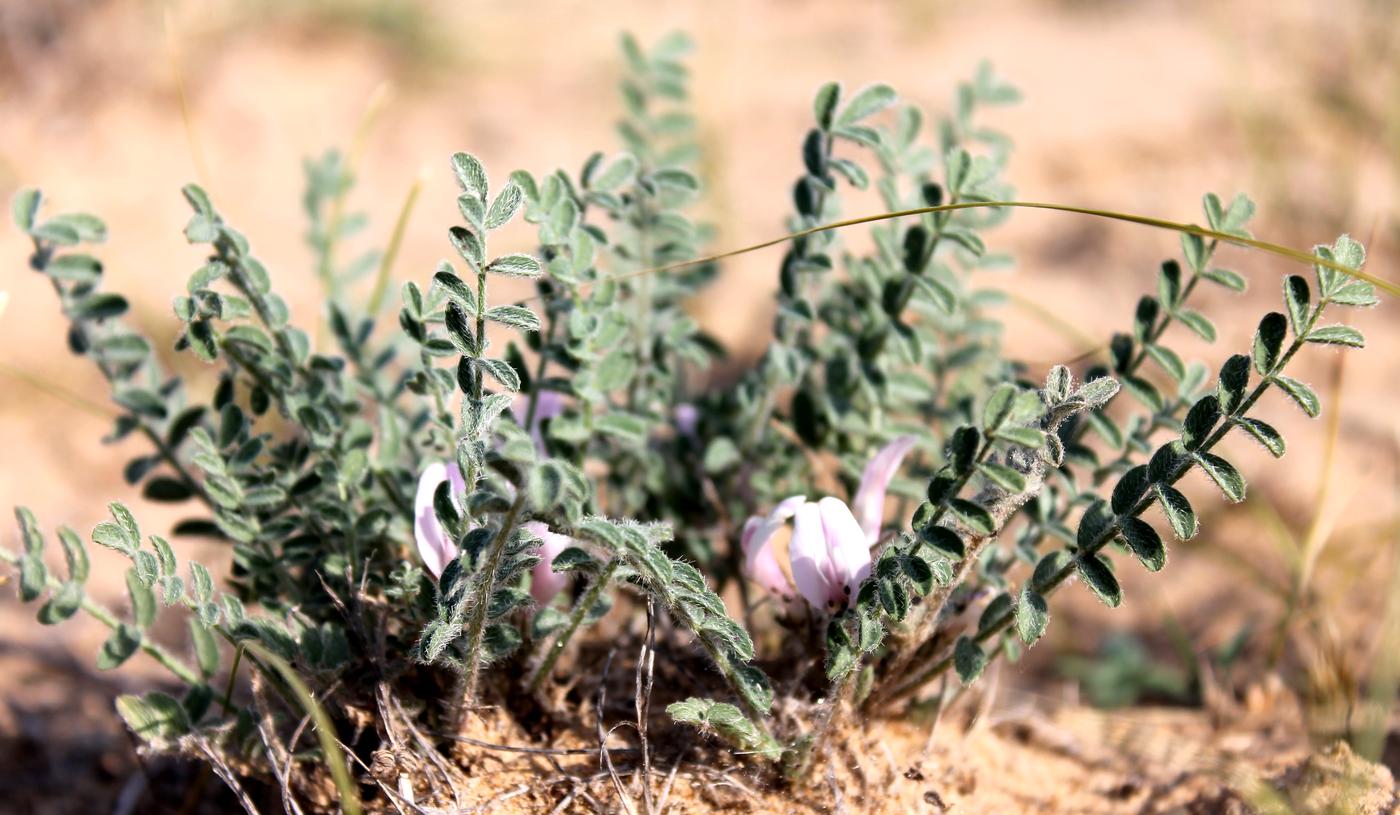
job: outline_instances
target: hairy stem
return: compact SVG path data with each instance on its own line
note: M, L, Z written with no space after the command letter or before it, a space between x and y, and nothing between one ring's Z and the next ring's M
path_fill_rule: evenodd
M529 691L535 692L550 675L558 660L590 611L595 606L611 583L612 578L620 564L620 559L613 558L591 584L588 590L576 604L570 615L568 624L555 637L551 643L548 652L529 680L527 687Z
M480 570L475 600L472 605L466 624L466 662L463 701L470 706L476 696L481 660L482 641L492 596L495 588L496 574L506 545L514 531L517 520L524 505L524 497L520 496L514 501L504 517L501 528L492 540Z

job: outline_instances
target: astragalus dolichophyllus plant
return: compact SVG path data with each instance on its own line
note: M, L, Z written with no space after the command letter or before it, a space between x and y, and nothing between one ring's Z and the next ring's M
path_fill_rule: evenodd
M484 752L568 747L609 771L538 780L543 803L590 792L653 808L653 756L731 752L771 784L805 785L850 748L843 735L977 678L994 658L1014 659L1044 636L1056 592L1078 583L1111 607L1124 601L1117 572L1166 567L1170 542L1198 535L1198 512L1179 486L1188 476L1212 483L1225 501L1245 500L1246 478L1218 450L1227 434L1253 438L1277 458L1287 449L1260 397L1274 390L1314 417L1320 400L1288 367L1308 345L1363 346L1337 312L1377 303L1360 244L1344 236L1314 251L1315 276L1287 276L1280 310L1262 315L1251 346L1192 361L1173 348L1186 333L1214 342L1216 327L1192 302L1203 286L1243 291L1247 276L1215 264L1220 243L1250 243L1251 201L1204 196L1204 227L1184 227L1180 257L1164 260L1137 306L1091 361L1045 367L1004 353L995 228L1014 208L1002 172L1011 141L982 122L987 109L1015 102L1017 92L983 67L933 123L886 85L820 88L807 131L794 137L791 231L778 267L777 312L763 357L738 373L684 306L721 268L705 254L711 230L690 215L703 192L680 37L646 50L625 38L621 144L586 157L578 171L492 173L467 151L449 158L461 219L444 227L442 263L411 275L392 318L334 265L335 218L354 181L334 156L313 165L307 204L320 279L331 282L320 332L292 325L272 271L199 186L183 189L191 211L184 237L204 254L172 301L180 335L169 355L122 320L128 301L103 287L103 222L90 215L48 213L37 190L15 198L15 222L34 242L29 267L51 279L74 352L96 364L120 413L109 439L142 436L148 451L120 468L145 497L189 508L171 537L205 536L230 547L232 569L216 576L113 502L110 519L83 533L18 512L22 548L3 552L43 625L86 613L112 629L96 660L106 670L142 653L168 668L176 685L117 700L118 711L146 747L206 760L252 812L258 788L281 793L274 807L358 809L363 795L382 809L471 807L465 770ZM104 608L89 592L89 540L127 559L125 608ZM870 250L851 249L837 223L851 191L874 188L894 217L869 222ZM499 251L498 229L522 218L535 235L532 252ZM160 614L184 616L189 637L162 642L151 629ZM218 372L213 392L195 392L178 373L203 365Z

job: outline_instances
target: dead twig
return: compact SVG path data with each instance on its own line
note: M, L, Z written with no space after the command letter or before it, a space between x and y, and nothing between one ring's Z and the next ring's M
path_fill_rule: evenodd
M553 756L570 755L596 755L600 753L600 748L593 747L575 748L561 748L535 747L520 745L499 744L471 737L433 732L429 733L433 736L486 749L503 752L537 755ZM608 748L610 752L628 754L638 752L637 748Z
M646 610L646 630L635 671L635 689L634 703L637 723L636 728L640 738L642 795L643 807L646 815L654 815L654 811L651 790L651 767L648 740L647 724L649 717L654 665L654 600L648 595Z
M629 815L635 815L635 811L631 800L615 769L606 744L607 738L611 731L605 730L604 721L606 701L606 682L615 650L607 655L599 684L596 702L596 728L601 764L605 766L615 788L624 811Z
M452 771L436 748L416 726L403 708L397 697L391 697L392 704L401 721L407 729L420 749L434 767L441 773L446 784L451 793L454 807L461 809L462 805L461 791L457 786Z
M228 787L248 815L261 815L249 796L239 783L236 775L224 761L217 751L212 748L204 736L192 736L188 742L196 751L200 753L213 769L215 773Z

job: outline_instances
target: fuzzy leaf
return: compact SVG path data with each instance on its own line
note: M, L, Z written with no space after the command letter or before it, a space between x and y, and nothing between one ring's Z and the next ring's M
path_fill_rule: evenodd
M1197 453L1195 457L1197 462L1206 473L1215 483L1228 500L1235 504L1244 500L1246 492L1246 482L1236 467L1222 457L1208 453Z
M434 284L440 287L447 293L448 297L457 303L467 314L475 314L477 310L475 295L466 282L454 273L449 265L444 263L434 275Z
M489 309L486 314L487 319L508 326L526 331L538 331L540 327L540 320L529 308L513 305L501 305Z
M52 625L63 621L73 616L81 606L84 593L82 584L74 581L69 581L64 583L52 593L49 599L41 608L37 615L38 622L45 625Z
M1185 378L1186 372L1186 367L1180 356L1169 348L1154 344L1145 346L1146 353L1175 380L1179 382Z
M1276 458L1280 458L1286 453L1286 442L1279 432L1270 425L1261 420L1245 417L1234 419L1234 423L1258 441Z
M1309 417L1316 417L1320 414L1321 406L1320 401L1315 392L1308 386L1300 381L1281 375L1275 375L1271 380L1292 399Z
M896 99L895 90L888 85L876 84L864 88L857 92L841 111L836 124L842 126L852 125L892 105Z
M1151 481L1147 465L1139 465L1130 469L1121 476L1112 493L1111 504L1112 511L1120 516L1129 513L1146 493Z
M966 636L960 636L956 642L954 650L954 666L961 683L966 686L970 684L980 677L988 662L988 657L984 650L973 640Z
M189 620L191 640L197 663L202 675L207 679L217 672L219 664L219 650L212 629L196 618L192 616Z
M1166 562L1166 552L1165 545L1156 531L1151 525L1139 518L1124 518L1120 523L1120 532L1125 542L1144 567L1153 572L1161 570Z
M501 256L494 259L486 267L487 272L513 277L520 277L531 278L538 277L543 270L539 260L529 254L517 253Z
M1266 315L1261 321L1255 335L1252 356L1255 369L1260 375L1267 375L1273 370L1279 359L1283 343L1286 337L1288 324L1285 316L1275 311Z
M1288 315L1289 323L1295 337L1301 337L1307 330L1309 314L1310 290L1306 279L1298 275L1288 275L1284 281L1284 299Z
M508 182L492 203L486 216L485 225L487 229L494 230L506 224L517 212L522 202L522 189L513 182Z
M126 580L132 610L132 614L137 626L142 629L148 628L154 620L157 608L155 595L148 583L144 581L135 568L127 571Z
M973 501L965 499L955 498L950 501L948 506L952 513L973 532L984 535L993 534L996 530L996 520L987 509Z
M488 373L503 387L512 393L518 391L520 387L520 379L518 374L510 364L503 360L491 358L481 358L473 360L474 364L478 365Z
M1075 559L1075 564L1082 579L1100 601L1111 608L1120 606L1122 599L1121 586L1111 570L1098 555L1081 555Z
M178 700L164 693L154 692L143 697L123 694L116 699L116 710L126 725L142 742L157 745L166 745L188 732L191 726L185 709Z
M1306 336L1306 341L1312 343L1339 345L1355 348L1363 348L1365 344L1364 336L1355 328L1343 325L1334 325L1314 329Z
M931 547L937 552L955 560L961 560L965 555L965 546L961 537L949 528L936 524L927 524L919 530L920 541Z
M1184 420L1181 441L1188 450L1194 450L1203 445L1222 416L1217 396L1208 394L1196 402L1188 412Z
M1024 492L1026 487L1026 480L1024 475L1018 471L1008 466L989 462L978 465L979 472L989 481L999 486L1011 494L1018 494Z
M480 161L473 155L463 152L457 152L451 158L451 165L459 185L463 191L484 199L489 191L487 175Z
M751 750L763 742L757 729L738 708L731 704L693 697L667 706L667 713L677 722L694 726L704 732L712 732L742 750Z
M1004 422L1011 411L1014 404L1017 391L1016 387L1010 383L1002 383L995 388L989 396L984 407L983 416L983 427L986 432L993 433Z
M1187 541L1196 534L1198 527L1197 517L1187 498L1173 487L1160 483L1155 485L1157 501L1178 539Z
M1018 427L1003 427L997 430L994 435L998 439L1034 449L1039 449L1045 445L1046 435L1043 431L1034 428L1017 426Z
M1211 268L1201 274L1204 278L1236 292L1244 292L1247 287L1247 281L1239 274L1231 270L1220 268Z
M1029 588L1024 588L1016 605L1016 623L1017 633L1023 643L1030 646L1043 636L1049 621L1048 604L1043 596Z
M833 82L828 82L820 88L814 99L814 115L817 125L823 130L830 130L834 123L834 115L840 99L840 84Z
M1216 328L1210 320L1198 312L1190 310L1181 310L1175 315L1176 319L1201 338L1208 342L1215 342L1217 335Z
M141 631L127 624L121 624L102 645L95 663L99 670L110 670L119 666L134 654L141 644Z
M1233 413L1243 401L1249 380L1250 358L1243 355L1233 355L1222 366L1216 392L1220 409L1226 413Z
M1049 552L1042 556L1035 566L1030 583L1031 588L1039 592L1048 591L1053 580L1072 560L1071 554L1065 550L1060 549Z

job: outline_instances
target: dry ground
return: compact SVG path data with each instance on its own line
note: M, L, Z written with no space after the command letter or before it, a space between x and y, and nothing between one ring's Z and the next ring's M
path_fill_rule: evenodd
M704 214L718 225L721 248L773 236L780 228L812 92L823 80L888 81L933 112L947 105L954 83L985 57L1025 90L1026 103L997 119L1019 142L1010 174L1023 196L1193 220L1200 192L1249 190L1260 203L1259 235L1303 248L1349 230L1371 246L1371 271L1391 277L1400 226L1393 211L1400 154L1400 24L1387 2L981 2L825 2L717 0L701 4L262 2L172 3L170 19L187 84L191 127L183 125L161 3L132 0L0 0L0 198L22 185L41 184L60 208L89 209L109 219L108 285L131 296L139 323L156 337L170 337L169 300L199 259L178 235L186 214L177 187L198 177L255 244L302 322L313 320L318 293L301 235L301 157L347 142L373 90L388 78L397 89L359 154L361 186L354 202L373 217L372 242L381 243L415 172L431 170L397 270L420 278L445 250L440 227L453 213L444 157L457 148L476 151L495 172L577 163L592 149L611 145L616 34L625 25L646 39L680 27L696 36L696 94L714 195ZM1084 596L1065 598L1049 644L1001 675L1002 692L967 735L948 723L919 768L926 730L900 723L876 734L881 748L856 747L865 768L844 780L846 808L951 805L956 812L1164 812L1199 799L1202 812L1227 811L1218 783L1240 757L1267 775L1307 752L1307 720L1296 714L1272 729L1245 715L1221 725L1206 712L1135 709L1106 714L1073 705L1052 678L1054 650L1093 651L1104 631L1134 631L1167 656L1169 617L1199 651L1219 645L1250 621L1259 626L1249 665L1261 672L1279 605L1239 563L1275 582L1287 575L1268 523L1250 512L1218 510L1159 578L1129 575L1126 608L1111 614ZM111 808L125 790L138 808L152 805L128 744L110 711L111 697L149 681L141 666L98 677L87 667L102 633L89 625L42 630L7 592L0 613L0 810L61 812ZM1316 583L1329 604L1321 625L1361 675L1369 664L1392 561L1399 326L1390 305L1357 318L1371 345L1348 363L1334 476L1320 528L1332 533ZM110 499L126 500L153 529L179 518L167 507L145 504L118 476L124 449L96 446L107 420L12 377L0 377L0 505L28 504L46 523L91 528ZM1097 334L1125 326L1158 261L1176 251L1172 237L1067 216L1022 212L998 236L997 248L1016 252L1019 266L1001 284ZM53 297L23 266L24 244L8 222L0 227L0 286L12 299L0 326L0 363L93 400L103 398L96 374L66 354ZM1316 510L1323 432L1278 400L1266 406L1291 442L1286 468L1241 444L1231 452L1283 525L1301 533ZM776 255L737 259L695 311L724 340L752 354L769 319ZM1246 345L1256 315L1275 307L1282 261L1234 252L1227 259L1255 283L1244 302L1217 294L1203 302L1224 328L1217 348L1187 346L1213 361ZM1011 347L1042 363L1081 350L1028 314L1011 313ZM674 794L695 812L746 793L680 772ZM1281 665L1293 686L1306 690L1312 649L1287 647ZM1302 361L1303 378L1322 386L1338 356L1322 350ZM1129 722L1144 753L1104 735L1110 722ZM179 788L188 772L149 766L158 787ZM121 605L120 580L95 585L101 600ZM185 554L218 560L218 549L191 547ZM873 200L854 200L852 212L874 211Z

